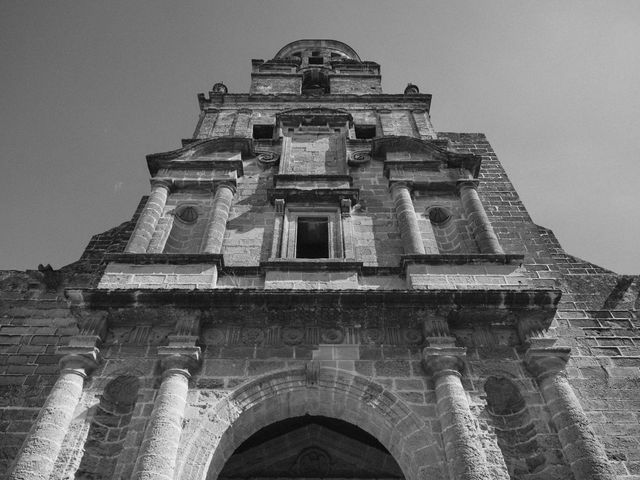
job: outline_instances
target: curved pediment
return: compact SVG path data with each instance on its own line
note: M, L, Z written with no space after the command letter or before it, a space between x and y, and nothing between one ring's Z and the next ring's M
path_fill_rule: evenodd
M236 154L240 154L242 159L248 158L254 155L252 139L243 137L221 137L217 138L201 140L187 145L179 149L167 152L150 154L146 156L149 170L152 175L156 173L161 167L166 167L168 163L179 163L192 161L202 157L206 157L219 152L228 152Z
M463 168L469 170L474 178L478 177L482 158L476 154L452 152L445 149L431 141L408 136L386 136L372 139L371 157L383 160L387 163L420 164L442 164L447 168Z
M311 49L316 50L325 50L331 52L336 52L349 59L360 61L360 58L353 48L342 42L329 39L302 39L289 43L277 52L274 59L287 58L292 56L299 55L303 52Z
M400 153L400 152L421 154L434 161L446 161L448 152L428 141L413 137L407 136L386 136L374 138L372 142L372 155L375 157L385 157L387 153Z

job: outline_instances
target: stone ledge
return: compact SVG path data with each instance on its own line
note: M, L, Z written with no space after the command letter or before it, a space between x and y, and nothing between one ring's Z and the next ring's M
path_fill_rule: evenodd
M158 264L171 265L208 264L219 266L220 268L224 267L223 254L194 254L138 253L107 253L104 258L107 263L111 262L136 265L154 265Z
M351 200L353 205L358 202L360 190L359 188L334 188L303 189L288 187L281 188L276 187L267 189L267 196L271 203L278 199L284 199L288 202L336 202L346 198Z
M406 270L407 265L416 264L438 265L441 264L479 264L486 263L513 264L518 262L522 263L524 259L524 254L428 254L424 255L402 255L401 260L402 271Z
M363 263L358 261L347 259L290 259L275 259L261 262L260 267L264 270L293 271L360 271L362 267Z
M90 308L105 308L164 306L195 308L230 307L252 304L259 306L276 306L306 303L312 306L324 306L348 308L362 308L370 306L398 305L406 307L414 306L424 308L431 306L479 307L495 310L513 309L535 311L543 310L553 317L562 292L558 289L530 289L508 290L497 289L475 290L459 290L451 289L416 291L407 290L401 291L362 290L348 289L340 290L306 291L286 289L211 289L186 291L179 289L147 289L143 290L125 289L68 289L65 293L73 306L82 306Z

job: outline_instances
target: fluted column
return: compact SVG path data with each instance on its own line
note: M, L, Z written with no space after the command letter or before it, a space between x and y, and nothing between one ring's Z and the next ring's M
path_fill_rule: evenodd
M200 359L200 349L196 347L176 349L172 347L159 348L159 353L164 356L161 361L162 375L162 380L134 469L132 480L173 480L185 412L188 389L188 383L191 376L191 371L196 368Z
M163 212L169 192L170 188L169 184L165 181L152 179L152 188L151 193L138 221L129 243L126 249L127 253L146 253L159 220Z
M212 253L216 254L221 252L223 242L230 209L236 188L233 184L223 183L217 186L214 199L213 211L202 250L203 253Z
M409 185L402 183L393 183L390 187L404 249L406 254L426 254L414 208Z
M461 381L461 373L464 364L463 360L466 353L466 348L451 346L427 347L423 349L423 365L426 371L433 376L435 384L436 402L436 408L441 426L446 456L448 460L450 472L455 480L483 480L491 478L486 456L477 433L474 428L475 422L471 412L465 391Z
M466 215L471 223L474 237L480 249L481 253L500 254L504 253L500 245L477 192L477 181L468 180L459 182L458 187L462 205Z
M549 410L565 455L569 463L575 478L582 480L614 480L616 477L608 461L604 448L590 426L587 418L566 376L565 367L570 355L570 348L555 347L551 348L530 348L526 354L525 361L528 368L535 376L546 404Z
M48 396L37 418L14 463L13 469L8 478L12 480L31 480L48 479L53 470L56 459L60 451L82 393L85 379L98 364L98 350L94 348L88 352L80 354L76 353L64 356L60 361L61 373Z

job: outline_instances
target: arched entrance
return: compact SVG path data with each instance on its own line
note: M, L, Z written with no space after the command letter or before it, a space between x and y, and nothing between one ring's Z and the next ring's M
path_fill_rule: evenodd
M283 420L264 427L243 442L229 459L218 476L218 480L238 480L254 478L269 479L286 478L313 479L317 478L398 479L404 478L400 468L386 448L374 437L352 424L344 421L322 416L304 415Z
M364 377L348 372L325 367L314 373L304 368L266 374L248 382L203 412L192 431L183 433L175 478L215 480L220 477L226 465L234 465L233 455L244 451L242 446L249 440L247 449L253 445L251 438L267 426L266 434L255 441L256 445L276 436L268 427L274 425L285 433L315 424L316 434L323 427L325 435L333 427L343 437L354 437L362 443L368 441L385 450L401 470L398 477L413 480L448 478L443 449L438 436L433 434L439 430L436 417L419 416L402 400L390 390ZM319 462L324 454L319 451L307 450L298 461Z

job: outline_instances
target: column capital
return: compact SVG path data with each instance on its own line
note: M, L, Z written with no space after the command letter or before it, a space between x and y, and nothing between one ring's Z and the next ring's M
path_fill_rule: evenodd
M88 349L84 347L65 346L58 349L58 353L64 354L59 361L59 366L62 372L74 373L84 378L88 377L99 365L102 360L99 349L95 347Z
M158 348L158 353L163 376L171 372L176 372L185 375L188 379L193 372L199 368L202 360L200 347L193 346L189 347L183 346L173 346L163 346Z
M458 193L464 188L471 188L475 190L477 190L477 189L479 185L479 180L475 179L459 179L456 183L456 190Z
M389 190L392 191L395 189L403 188L408 190L410 193L412 190L412 186L411 182L405 181L390 181L389 184Z
M152 178L151 177L150 182L152 188L160 187L164 187L165 188L169 191L171 190L172 182L170 179L162 178Z
M530 348L526 351L524 361L528 370L539 380L549 376L555 376L564 373L566 365L570 357L571 347L550 347L548 348Z
M230 182L225 181L223 182L217 183L215 186L215 192L222 188L226 188L228 189L234 194L236 193L237 189L236 185Z
M447 346L437 347L430 346L423 349L422 354L422 364L424 369L427 373L432 375L436 378L443 375L457 375L459 378L464 367L464 360L466 356L466 347Z

